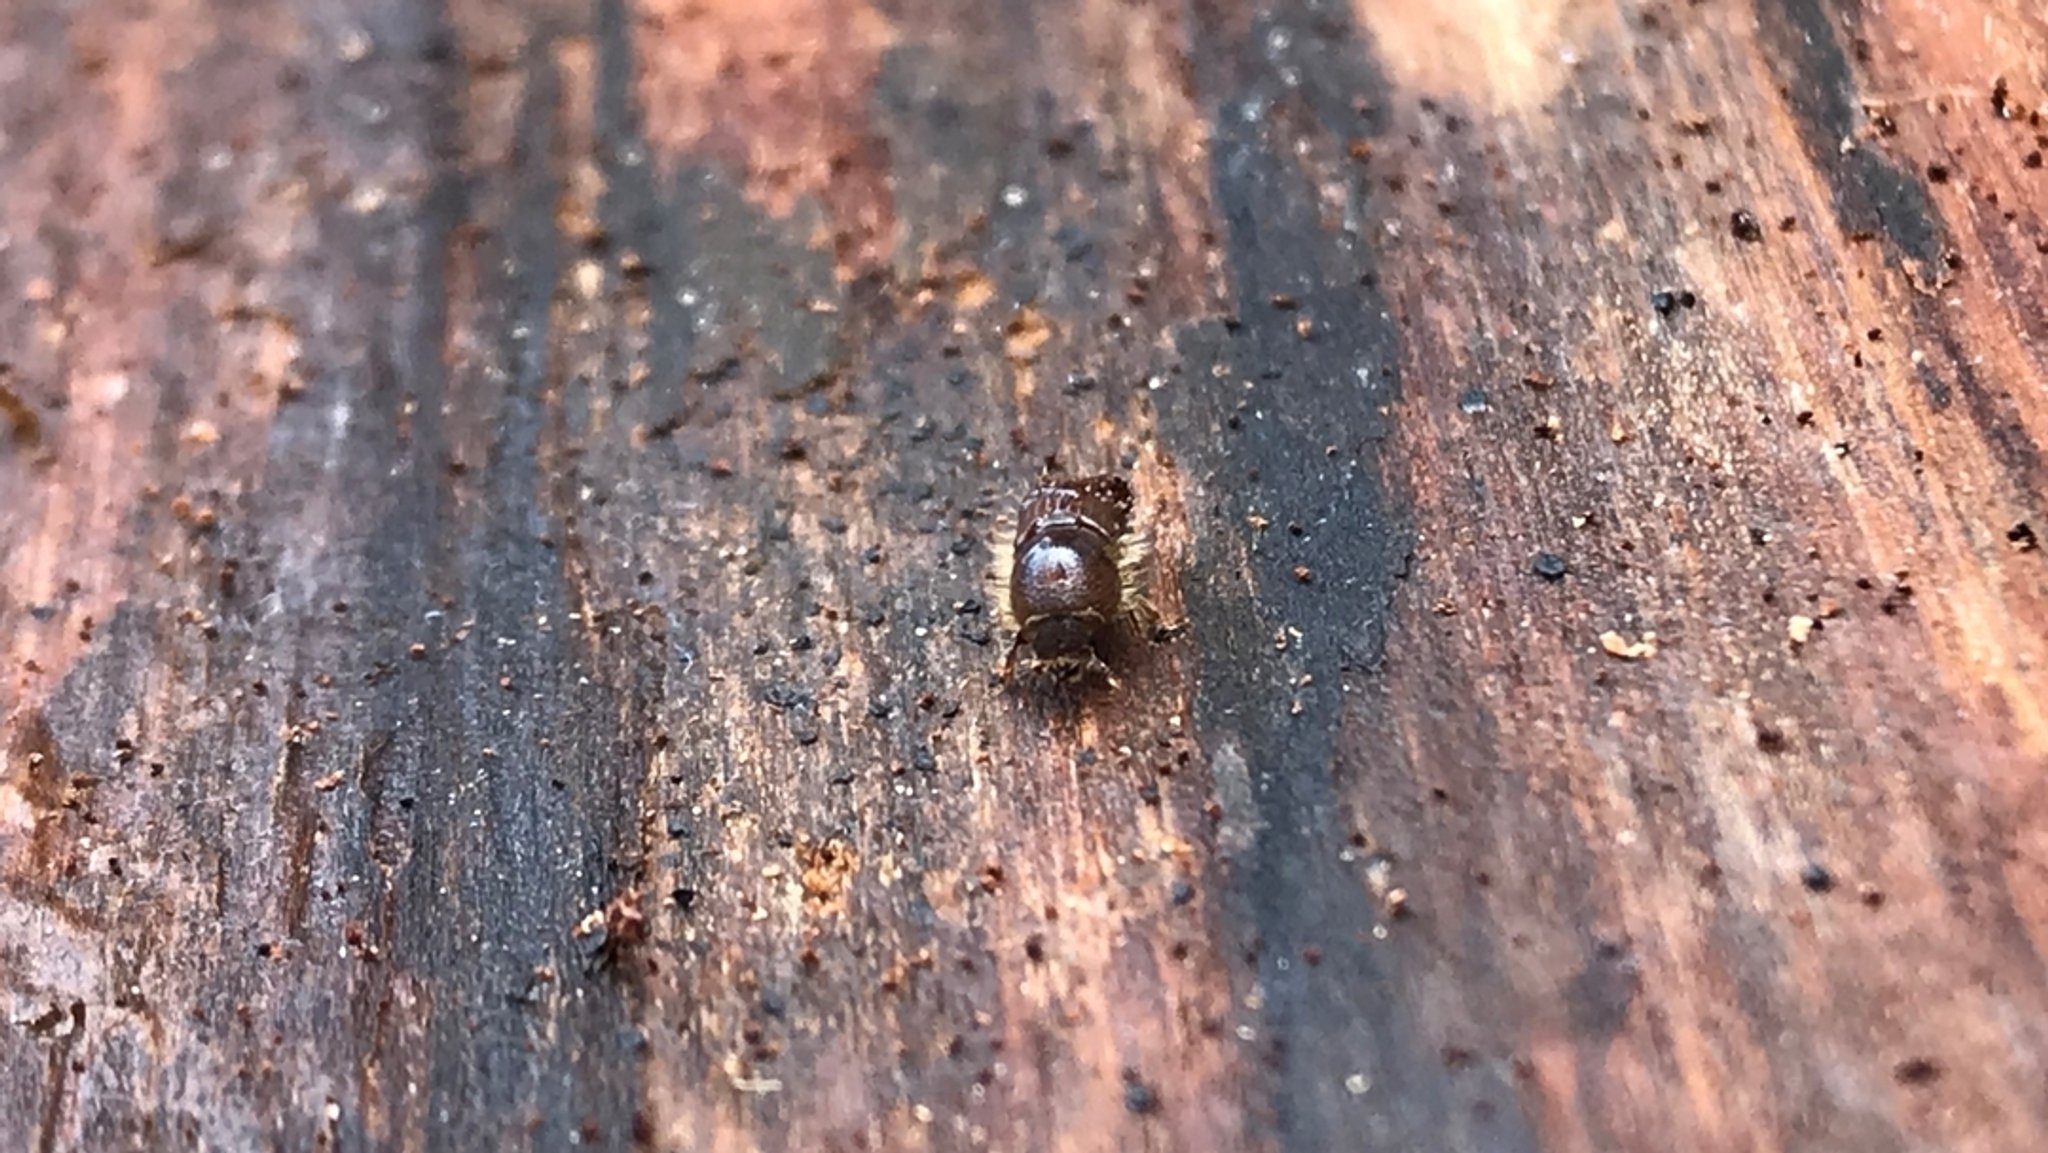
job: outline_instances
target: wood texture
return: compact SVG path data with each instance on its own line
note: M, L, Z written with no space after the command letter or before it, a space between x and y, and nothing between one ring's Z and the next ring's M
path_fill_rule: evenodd
M31 1150L1366 1150L2006 1153L2048 1148L2048 513L2041 444L2048 433L2048 18L2030 1L1104 0L18 0L0 15L0 889L0 1148ZM1189 632L1127 653L1120 690L1061 700L1002 692L982 573L1000 522L1044 461L1129 471L1161 560L1152 594Z

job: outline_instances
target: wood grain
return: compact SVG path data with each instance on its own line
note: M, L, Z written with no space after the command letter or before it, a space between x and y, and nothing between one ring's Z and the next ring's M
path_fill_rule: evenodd
M2048 16L2021 0L1462 3L1184 0L25 1L0 9L0 561L0 1146L10 1149L1329 1150L2014 1153L2048 1146L2048 512L2041 443L2048 432ZM1045 461L1130 474L1159 557L1152 595L1188 632L1127 645L1119 689L1066 696L1005 691L984 572L1003 519Z

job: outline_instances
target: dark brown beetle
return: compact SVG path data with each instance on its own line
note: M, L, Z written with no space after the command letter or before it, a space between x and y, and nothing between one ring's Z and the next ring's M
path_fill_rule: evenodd
M1046 479L1026 498L1019 513L1014 540L999 551L992 592L1001 624L1015 636L999 671L1009 680L1022 655L1023 668L1067 680L1098 674L1114 683L1102 655L1117 623L1141 619L1148 613L1142 585L1148 550L1144 537L1132 531L1133 493L1126 479L1106 474L1066 481Z

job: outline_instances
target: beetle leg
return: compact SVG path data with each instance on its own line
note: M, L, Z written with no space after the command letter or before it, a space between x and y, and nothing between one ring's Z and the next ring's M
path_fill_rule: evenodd
M1109 664L1103 659L1099 653L1091 649L1082 663L1079 672L1082 677L1093 676L1100 677L1112 690L1121 688L1121 682Z

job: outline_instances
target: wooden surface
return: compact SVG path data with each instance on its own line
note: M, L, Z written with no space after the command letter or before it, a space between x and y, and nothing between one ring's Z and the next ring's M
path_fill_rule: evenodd
M2019 1153L2048 1147L2048 170L2048 17L2031 1L1182 0L18 0L0 7L0 369L0 1146L10 1150L1344 1150ZM1121 691L1033 702L999 691L981 573L1000 522L1048 454L1074 469L1128 468L1162 560L1154 594L1190 631L1128 653Z

